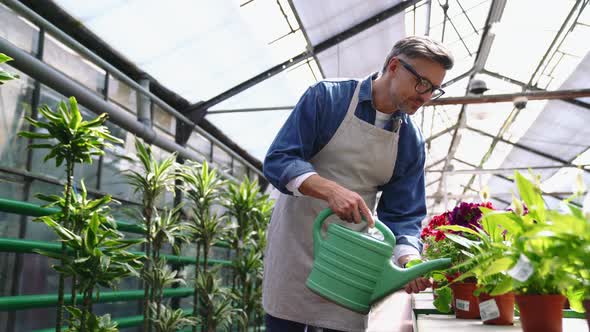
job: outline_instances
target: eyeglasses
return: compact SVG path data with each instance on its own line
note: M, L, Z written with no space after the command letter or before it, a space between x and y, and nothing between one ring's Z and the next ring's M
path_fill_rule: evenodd
M434 85L427 79L418 74L416 70L409 64L403 60L399 58L397 58L404 68L414 75L417 81L415 88L416 92L420 94L425 94L431 92L431 100L437 99L445 93L440 87Z

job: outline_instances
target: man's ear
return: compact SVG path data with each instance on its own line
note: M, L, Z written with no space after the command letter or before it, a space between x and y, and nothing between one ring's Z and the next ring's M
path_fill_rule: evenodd
M399 66L399 60L396 59L398 58L392 57L389 62L387 66L387 71L389 71L393 74L395 74L396 71Z

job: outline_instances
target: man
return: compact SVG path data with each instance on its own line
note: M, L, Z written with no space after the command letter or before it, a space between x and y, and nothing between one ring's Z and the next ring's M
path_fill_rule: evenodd
M409 118L428 100L439 97L443 92L440 87L447 70L453 67L453 59L444 46L426 37L407 37L397 42L387 57L380 75L375 74L362 81L352 80L322 81L309 88L301 98L270 147L264 162L264 175L281 193L277 200L269 226L263 289L263 305L266 312L267 331L305 331L307 327L320 327L327 331L365 331L368 318L331 302L310 291L304 284L313 264L313 245L312 228L314 219L321 210L330 207L340 219L349 223L347 227L363 231L374 224L372 213L375 206L377 192L382 191L376 210L378 218L388 226L396 236L398 245L394 249L394 260L401 266L419 256L422 246L419 238L422 219L426 216L424 174L425 151L424 141L419 129ZM419 292L430 286L429 280L419 278L406 285L406 293Z

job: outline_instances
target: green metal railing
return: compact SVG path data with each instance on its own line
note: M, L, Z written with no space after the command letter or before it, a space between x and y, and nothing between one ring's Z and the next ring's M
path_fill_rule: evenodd
M11 311L51 307L57 305L58 299L58 294L37 294L35 295L25 295L0 297L0 311ZM53 242L38 241L0 237L0 252L6 252L36 254L41 250L61 253L61 245ZM0 212L36 217L54 214L59 209L43 207L32 203L0 198ZM104 303L130 301L143 299L144 290L126 290L120 291L101 292L99 296L95 296L94 303ZM143 315L138 315L127 317L115 318L119 328L138 326L143 322ZM143 234L146 230L140 225L128 222L116 221L117 229L128 233ZM164 290L163 297L185 297L193 294L194 289L189 287L183 288L169 288ZM196 258L187 256L167 255L160 255L170 263L183 265L196 263ZM215 259L208 259L208 265L231 265L231 261ZM131 252L141 258L145 258L145 252ZM65 294L65 303L71 302L71 294ZM47 332L54 331L54 328L33 331L37 332ZM193 309L184 309L185 314L191 314ZM229 247L228 243L221 243L218 247ZM82 301L82 295L78 294L77 300ZM199 259L199 263L203 264L203 259Z
M123 328L132 327L140 325L143 321L143 315L135 315L137 316L132 316L115 319L112 320L118 323L118 328ZM56 328L50 328L48 329L35 330L32 332L54 332ZM192 314L192 309L183 309L184 313L187 315ZM62 330L66 330L68 328L63 326ZM193 331L190 329L187 329L182 331Z
M57 253L61 253L61 244L38 241L26 240L11 238L0 238L0 252L32 253L36 254L38 250L42 250ZM189 264L195 264L196 260L195 257L170 255L163 254L159 257L166 259L168 263L180 264L184 265ZM231 265L231 262L226 260L212 259L208 259L208 265ZM142 252L132 251L132 253L138 256L138 258L145 258L145 253ZM203 259L200 259L200 263L203 263Z
M34 217L38 217L53 214L59 211L57 208L48 208L32 203L0 198L0 212L4 212L9 213ZM124 232L139 234L145 234L144 226L133 223L122 221L116 221L117 229ZM228 248L229 244L223 242L216 245L216 246L221 247Z
M0 311L10 311L52 307L58 304L58 294L37 294L33 295L24 295L0 297ZM140 290L132 290L118 291L100 292L100 294L94 296L93 303L105 303L129 301L143 299L144 293L144 289ZM193 294L195 289L188 287L182 288L170 288L164 289L164 297L185 297ZM71 303L71 294L64 294L64 303ZM76 298L79 304L83 299L82 294L78 294Z

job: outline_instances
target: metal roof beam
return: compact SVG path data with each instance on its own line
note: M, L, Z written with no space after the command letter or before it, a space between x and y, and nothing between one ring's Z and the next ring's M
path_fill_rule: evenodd
M402 12L407 8L423 0L405 0L387 9L332 37L314 46L302 53L255 76L204 102L193 104L183 111L194 122L198 123L206 115L209 108L269 78L274 76L291 67L303 61L344 41Z

